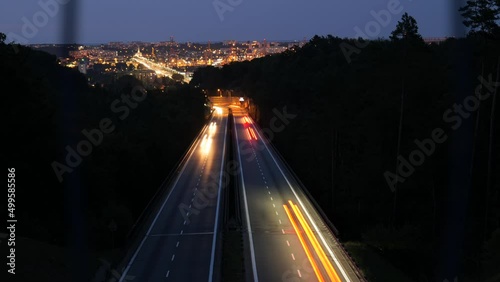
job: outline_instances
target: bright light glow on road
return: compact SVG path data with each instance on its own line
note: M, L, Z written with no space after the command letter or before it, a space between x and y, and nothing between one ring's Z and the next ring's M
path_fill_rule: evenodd
M132 59L138 63L143 65L147 68L156 72L157 75L172 77L172 75L177 73L183 75L184 77L184 81L188 84L191 79L189 76L182 72L180 72L168 67L152 61L137 54L136 53Z
M202 153L207 154L210 152L212 143L212 137L210 137L206 134L205 134L202 140L200 145L201 151Z
M218 115L222 115L223 113L223 109L219 107L215 106L214 108L216 112Z
M211 122L210 126L209 127L209 133L211 136L216 132L217 126L216 122Z
M293 204L294 203L289 199L289 203L295 213L305 232L315 251L319 258L331 281L341 281L330 261L327 257L323 249L319 243L316 237L312 231L309 225L305 219L297 205Z
M247 128L247 132L248 134L249 140L257 140L257 137L254 130L252 129L254 128L249 128L251 127Z
M241 119L243 119L243 123L248 124L252 123L251 122L251 120L246 116L245 116Z
M317 264L307 244L302 233L299 229L296 222L291 213L287 205L283 205L283 206L288 217L295 231L304 250L313 268L315 274L319 281L323 282L325 280L321 273Z
M253 128L249 128L251 136L252 136L253 140L257 140L257 138Z
M299 196L278 163L272 152L266 144L265 141L263 144L268 152L290 188L292 192L296 198L299 204L302 208L305 214L310 221L312 226L317 233L322 242L325 247L338 268L343 277L343 279L347 282L351 281L339 260L335 254L327 243L324 237L320 231L318 227L312 218L312 217L308 211L305 207L304 203L301 201ZM262 140L261 135L258 130L257 133Z

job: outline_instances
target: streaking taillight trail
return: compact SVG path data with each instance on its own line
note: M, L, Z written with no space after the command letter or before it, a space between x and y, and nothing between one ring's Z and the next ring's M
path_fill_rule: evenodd
M311 244L315 252L327 274L330 281L341 281L337 273L315 235L310 226L297 205L296 205L290 200L288 201L290 208L287 205L283 205L288 216L298 236L309 259L314 261L314 265L312 261L313 270L316 263L314 256L309 257L310 250L307 244L302 242L304 231L308 240ZM290 209L298 220L303 231L302 232L297 226L296 230L296 224L295 220L290 211ZM317 274L315 269L319 281L324 281L322 276Z

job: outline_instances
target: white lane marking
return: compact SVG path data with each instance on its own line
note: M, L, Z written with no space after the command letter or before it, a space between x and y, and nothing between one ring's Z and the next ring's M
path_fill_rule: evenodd
M177 240L176 247L178 247L180 242L178 241Z
M239 161L240 165L240 173L243 192L243 194L245 209L246 214L247 230L249 237L250 249L252 264L252 268L254 281L258 282L258 278L255 259L255 253L252 233L251 229L250 222L246 192L244 181L243 171L242 169L243 163L241 159L241 155L240 151L239 144L237 144L237 148ZM238 131L236 128L235 132L237 143L239 139L238 136Z
M183 236L192 235L211 235L214 233L212 232L195 232L191 233L187 233L183 234ZM153 237L170 236L177 236L181 235L178 233L174 233L176 234L169 233L171 234L154 234L150 236Z
M273 202L273 207L276 208L275 204Z
M288 240L286 240L288 247L290 247L290 244Z
M196 147L200 144L201 140L199 137L204 134L202 133L198 137L197 142L193 143L190 149L191 150L190 154L176 179L174 184L173 184L172 188L166 198L156 215L147 232L141 242L139 246L124 270L119 282L123 282L131 266L135 260L144 243L146 239L149 235L165 205L173 191L176 187L178 182L191 158L194 153ZM201 132L207 132L207 125L205 125Z
M181 236L183 234L183 230L181 230L180 232Z
M299 269L297 269L297 270L299 277L302 277L301 273Z
M279 218L279 223L282 224L281 218L280 220Z
M170 270L169 270L166 275L167 279L169 276Z
M282 233L285 234L284 228L283 230L282 228Z
M276 212L275 212L277 216L278 214L277 210Z
M295 254L291 253L292 259L295 260L296 260L294 255Z
M223 164L225 157L226 143L227 131L228 119L227 117L226 121L224 137L223 150L221 161L221 168L219 182L219 187L217 203L216 216L215 214L214 234L212 244L212 249L211 260L210 265L209 282L212 282L213 278L215 258L215 253L217 234L218 225L219 217L220 199L222 186Z
M175 254L173 254L171 260L172 262L175 258Z
M260 139L263 144L279 170L283 176L294 195L299 203L306 214L309 220L320 237L321 241L328 251L330 255L334 260L337 266L341 272L346 282L350 282L351 281L347 275L344 269L340 263L337 257L333 252L327 243L324 237L310 215L305 206L292 186L290 182L286 176L276 160L270 150L263 138L259 131L254 126L255 130L259 136Z

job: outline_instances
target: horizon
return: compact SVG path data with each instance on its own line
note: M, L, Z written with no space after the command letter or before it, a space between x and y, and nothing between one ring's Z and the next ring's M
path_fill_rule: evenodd
M342 37L329 34L325 35L321 35L317 34L310 38L306 38L301 40L298 39L282 40L265 39L259 40L254 39L244 40L236 40L230 39L220 40L198 41L174 41L175 43L180 44L185 44L189 43L194 44L206 44L223 43L227 41L235 41L239 43L254 42L254 41L261 42L265 41L270 42L287 43L296 42L298 43L303 41L308 42L315 36L326 37L330 35L337 38L351 40L355 40L358 38L352 37ZM148 41L131 40L127 41L119 41L97 42L79 43L81 42L65 43L52 43L48 42L38 43L32 43L26 44L26 46L47 45L82 45L86 46L97 45L104 45L112 43L120 43L127 44L140 43L151 44L169 42L168 40L162 41ZM449 36L431 37L427 37L423 36L423 40L430 39L438 39L461 38L466 38L465 36L461 37ZM385 40L390 40L390 38L384 37L372 39L369 38L364 40L370 41Z
M461 36L454 28L462 20L453 3L417 3L410 0L381 0L352 3L331 2L327 3L306 3L299 1L272 3L261 1L248 2L243 0L234 1L218 0L193 5L193 1L178 3L162 3L152 0L141 3L110 1L103 3L93 0L86 1L48 0L26 3L21 3L10 0L3 3L6 8L0 10L0 32L6 33L8 42L14 41L24 44L71 44L72 40L78 44L104 44L99 42L164 42L174 35L176 42L222 42L226 40L246 41L251 40L283 41L309 39L316 35L322 36L331 35L342 38L361 38L369 39L388 38L403 14L407 12L417 20L420 34L425 38Z
M500 0L417 1L409 0L307 1L291 0L177 0L105 0L5 0L0 3L0 59L7 118L6 158L8 169L6 231L0 233L7 281L95 282L118 281L214 282L219 281L323 281L348 282L389 281L498 281L500 256L500 194L496 191L500 169L498 98L500 82Z

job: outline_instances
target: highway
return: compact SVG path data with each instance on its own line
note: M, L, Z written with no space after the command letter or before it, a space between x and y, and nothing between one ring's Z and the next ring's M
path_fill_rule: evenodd
M143 57L139 54L135 54L132 58L132 60L137 62L138 63L143 65L147 68L156 72L156 74L169 77L172 78L172 75L177 73L183 75L184 77L184 82L189 83L191 79L186 73L178 71L168 67L152 61L148 59Z
M135 250L131 254L121 277L119 281L195 281L220 281L220 259L217 255L221 247L219 232L222 211L220 210L221 194L220 178L226 152L227 124L227 114L216 111L188 152L187 158L178 176L173 182L167 195L161 203L146 232L140 239ZM140 194L140 186L136 192Z
M260 129L244 111L233 108L236 132L238 158L241 165L240 170L239 182L242 190L241 199L246 230L246 267L249 281L362 281L356 274L355 268L342 250L337 240L303 192L298 183L270 146L264 142L263 135Z
M212 99L217 108L207 125L202 130L186 155L186 159L177 177L172 183L168 193L163 199L136 248L128 257L120 281L128 281L127 276L135 281L221 281L221 264L222 244L220 232L222 228L221 218L224 213L222 178L228 147L228 105L232 109L234 120L234 160L240 164L236 179L239 198L231 199L239 201L243 220L242 232L244 245L244 262L246 281L364 281L329 228L304 192L299 183L268 142L259 126L231 99L219 97Z

